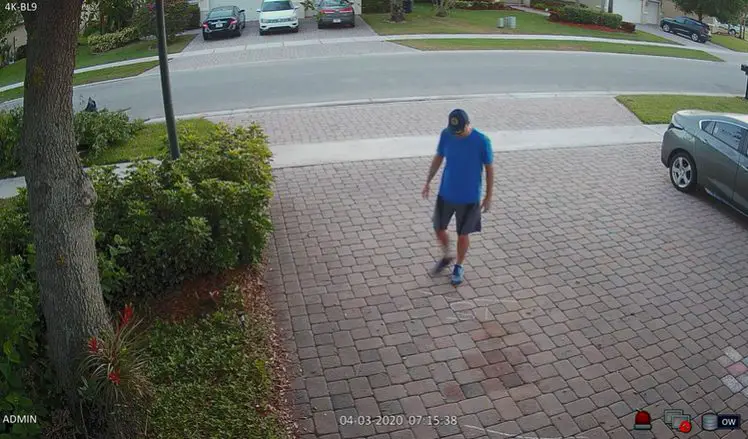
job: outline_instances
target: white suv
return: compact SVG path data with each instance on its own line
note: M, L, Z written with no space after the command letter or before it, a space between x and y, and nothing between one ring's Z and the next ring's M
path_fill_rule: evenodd
M299 22L297 14L298 6L295 6L291 0L264 0L260 9L257 9L259 16L260 35L263 35L269 31L274 30L289 30L293 32L298 32L299 28Z

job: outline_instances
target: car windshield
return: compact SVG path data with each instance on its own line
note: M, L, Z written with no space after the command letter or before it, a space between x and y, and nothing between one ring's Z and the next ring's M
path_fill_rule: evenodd
M210 19L219 19L228 18L232 16L233 14L233 10L231 9L217 9L210 12L207 18Z
M281 11L294 9L290 1L273 1L271 2L267 2L263 3L262 7L262 11L265 12Z
M343 0L324 0L321 4L322 7L326 7L331 8L339 7L342 8L347 7L350 5L347 1Z

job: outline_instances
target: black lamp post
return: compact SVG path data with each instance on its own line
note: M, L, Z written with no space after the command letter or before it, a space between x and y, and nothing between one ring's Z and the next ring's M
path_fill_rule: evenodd
M156 11L157 33L159 58L160 74L165 114L165 119L169 143L171 158L176 160L181 156L177 136L175 119L172 101L168 63L166 32L164 9L163 0L156 0Z

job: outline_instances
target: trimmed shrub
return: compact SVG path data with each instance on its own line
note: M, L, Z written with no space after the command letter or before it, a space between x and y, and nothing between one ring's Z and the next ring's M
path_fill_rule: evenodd
M96 206L96 226L101 235L100 245L102 250L113 244L127 247L129 251L113 258L127 272L127 279L116 294L123 295L157 293L180 283L186 278L210 272L218 272L245 263L259 262L271 225L267 209L271 193L272 176L269 163L270 155L266 138L259 127L230 129L224 125L217 125L206 136L183 129L180 138L183 155L178 161L167 160L157 166L149 162L138 163L131 173L124 178L119 178L111 167L95 169L91 173L99 199Z
M197 29L201 27L202 22L201 21L201 13L199 5L194 4L188 5L189 18L185 30Z
M636 26L634 23L626 22L621 22L620 28L625 31L628 32L635 32L636 28Z
M620 27L622 20L622 16L618 14L603 13L588 9L572 6L566 6L560 11L559 16L561 21L580 24L587 24L602 25L613 29L617 29Z
M476 10L501 10L506 9L506 4L502 1L495 2L491 0L471 0L467 1L457 1L454 6L459 9Z
M100 53L124 46L138 39L138 32L136 28L130 27L117 32L100 35L95 34L88 37L87 43L91 51L95 53Z
M362 13L386 13L390 12L390 0L362 0Z
M130 121L126 113L122 111L109 111L104 109L97 112L79 112L74 115L74 127L78 150L90 156L95 156L104 150L121 144L129 140L144 126L144 122L140 120ZM0 175L9 174L20 171L21 165L20 158L17 154L18 144L20 140L23 117L23 110L21 106L8 111L0 111Z
M76 113L74 117L74 126L78 148L91 156L95 156L110 147L121 144L133 137L144 126L144 122L139 120L131 121L125 111L109 111L105 109L95 112L88 112L84 111Z
M167 40L171 41L175 38L177 34L185 30L192 19L192 12L188 3L184 0L164 0L164 13L166 26ZM153 36L157 34L155 3L149 2L137 8L133 16L133 26L137 28L138 32L141 37Z
M549 17L549 21L554 22L560 22L561 20L559 13L555 12L551 12Z
M21 45L16 48L16 53L15 57L16 61L18 61L26 58L26 45Z
M601 13L601 20L600 24L611 29L619 29L623 21L623 17L619 14L607 13Z

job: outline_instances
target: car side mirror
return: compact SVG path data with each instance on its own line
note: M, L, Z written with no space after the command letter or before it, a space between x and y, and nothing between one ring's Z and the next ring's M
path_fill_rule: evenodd
M261 12L261 9L257 8L259 9L256 9L256 12L259 13Z
M245 11L246 10L243 9L239 10L239 13L245 13Z

